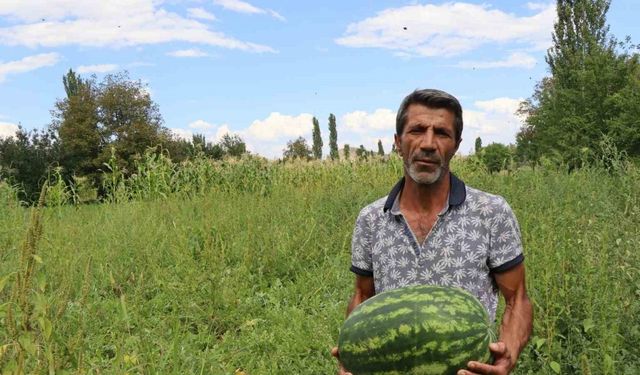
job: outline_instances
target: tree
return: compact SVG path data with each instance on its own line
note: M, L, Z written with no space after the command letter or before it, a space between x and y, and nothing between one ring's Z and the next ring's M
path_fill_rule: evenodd
M478 155L479 155L482 149L482 141L480 137L477 137L475 141L475 154Z
M512 156L510 151L508 147L502 144L498 143L493 143L483 148L482 159L488 171L492 173L494 172L498 172L504 168L509 162Z
M361 144L357 150L356 148L356 155L358 158L359 159L366 159L368 155L368 153L364 146L362 145Z
M333 161L339 159L337 140L336 117L332 114L330 114L329 119L329 136L330 156Z
M53 119L50 126L53 132L57 134L57 138L60 144L59 164L63 167L63 176L70 182L72 175L89 176L95 185L101 166L100 156L104 143L100 127L100 119L98 115L98 93L93 80L83 80L70 69L67 74L63 76L63 83L67 97L56 102L55 108L52 112Z
M223 158L224 154L221 144L215 144L211 142L207 142L205 136L202 134L194 134L192 137L191 147L192 149L192 156L200 152L206 156L213 159L218 160ZM228 140L227 138L225 147L227 147L235 153L240 152L240 154L234 156L238 156L245 152L241 150L235 150L235 147L242 147L240 146L235 146L232 144L238 140ZM244 143L241 139L240 142ZM245 150L246 152L246 145Z
M317 118L313 117L313 133L312 137L313 143L313 157L316 159L322 159L322 150L323 142L321 136L319 124Z
M295 159L297 158L307 160L311 159L312 155L312 150L307 144L306 140L303 136L288 142L286 147L283 151L283 157L286 159Z
M346 160L350 160L350 146L349 144L345 144L344 147L344 159Z
M96 83L95 78L83 79L70 70L63 78L63 83L67 97L57 101L52 112L53 119L50 127L60 142L60 164L64 167L66 175L91 176L95 179L103 165L111 156L111 147L115 148L118 165L129 173L133 172L135 156L144 153L147 148L164 144L172 140L171 134L163 125L163 120L158 107L151 99L147 87L140 81L132 81L126 72L107 75L101 83Z
M24 201L30 203L37 201L42 186L46 181L47 175L51 168L55 166L59 150L53 132L46 130L39 131L35 130L27 132L20 125L14 137L0 138L0 177L7 180L12 184L19 185L19 198Z
M80 94L83 84L84 83L81 78L77 75L75 73L72 69L69 69L68 73L63 76L63 85L68 98Z
M557 0L558 18L554 26L553 45L548 51L546 58L551 75L538 83L532 97L521 104L520 113L526 116L526 123L518 136L518 148L527 148L517 154L536 158L544 155L566 162L572 168L580 165L585 156L584 149L597 151L601 139L605 136L611 139L621 149L631 154L635 152L632 143L625 143L626 134L617 130L637 127L636 123L624 114L633 113L640 103L628 103L622 100L625 94L634 92L635 78L638 73L638 54L630 52L635 48L629 41L621 42L608 35L609 29L606 23L606 14L609 8L610 0ZM597 157L597 153L591 153L592 157Z
M239 157L247 153L246 147L246 143L244 141L239 135L226 133L222 137L218 144L222 152L226 156Z
M134 157L144 153L147 148L162 145L170 136L169 131L163 125L163 119L156 103L152 101L146 86L140 81L134 81L130 80L127 72L107 75L99 86L99 94L97 99L99 119L103 143L102 154L103 162L107 161L110 155L110 149L114 146L120 165L131 173L134 168Z
M383 147L381 140L378 140L378 145L377 143L378 149L377 155L383 156L385 155Z

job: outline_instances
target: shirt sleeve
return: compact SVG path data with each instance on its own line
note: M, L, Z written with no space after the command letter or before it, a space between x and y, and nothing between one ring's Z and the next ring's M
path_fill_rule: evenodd
M373 272L371 248L371 235L367 221L367 210L363 209L357 217L352 237L351 256L351 266L350 270L356 274L363 276L373 276Z
M498 196L495 201L496 205L496 211L491 221L489 258L488 263L491 272L496 273L504 272L516 266L524 261L523 249L520 229L516 218L511 208L504 198Z

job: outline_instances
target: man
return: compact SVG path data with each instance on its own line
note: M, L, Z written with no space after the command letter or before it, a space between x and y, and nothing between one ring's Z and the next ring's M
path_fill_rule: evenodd
M514 367L519 355L529 338L532 327L532 308L525 291L525 273L520 233L516 219L508 204L502 197L486 193L467 186L449 171L449 163L460 145L463 125L462 109L457 99L449 94L438 90L417 90L406 97L399 108L396 120L395 145L404 162L404 176L393 188L387 197L382 198L364 208L357 218L352 241L352 271L355 275L355 292L348 306L347 315L359 304L379 292L404 286L420 284L434 284L460 287L472 293L483 303L491 318L495 319L499 291L504 296L506 304L498 341L489 347L494 359L492 364L470 361L465 369L460 369L458 375L487 374L508 374ZM332 348L332 354L339 359L339 348ZM339 374L347 374L340 365Z

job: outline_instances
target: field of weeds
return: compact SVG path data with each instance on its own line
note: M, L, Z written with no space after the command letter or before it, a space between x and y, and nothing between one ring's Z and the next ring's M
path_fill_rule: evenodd
M386 194L402 172L398 158L347 163L316 162L282 164L252 160L214 164L197 160L186 166L173 166L167 160L149 155L135 176L127 179L112 170L109 203L70 205L65 187L48 189L51 198L40 208L22 208L7 185L0 186L0 369L3 374L127 374L333 374L337 365L328 351L335 344L354 279L349 269L351 234L355 217L364 205ZM524 240L529 293L534 306L534 333L519 362L516 374L640 374L640 172L632 164L613 169L587 168L570 172L550 166L490 175L471 160L456 160L451 169L469 185L506 197L518 217Z

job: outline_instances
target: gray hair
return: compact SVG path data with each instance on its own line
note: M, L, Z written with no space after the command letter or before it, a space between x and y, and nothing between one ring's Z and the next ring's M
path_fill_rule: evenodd
M430 108L434 108L438 109L442 108L450 110L454 115L455 138L456 142L460 141L463 128L462 108L459 102L455 97L448 93L437 89L424 89L420 90L416 90L404 98L397 113L396 120L396 134L400 137L406 124L408 107L413 104L420 104Z

